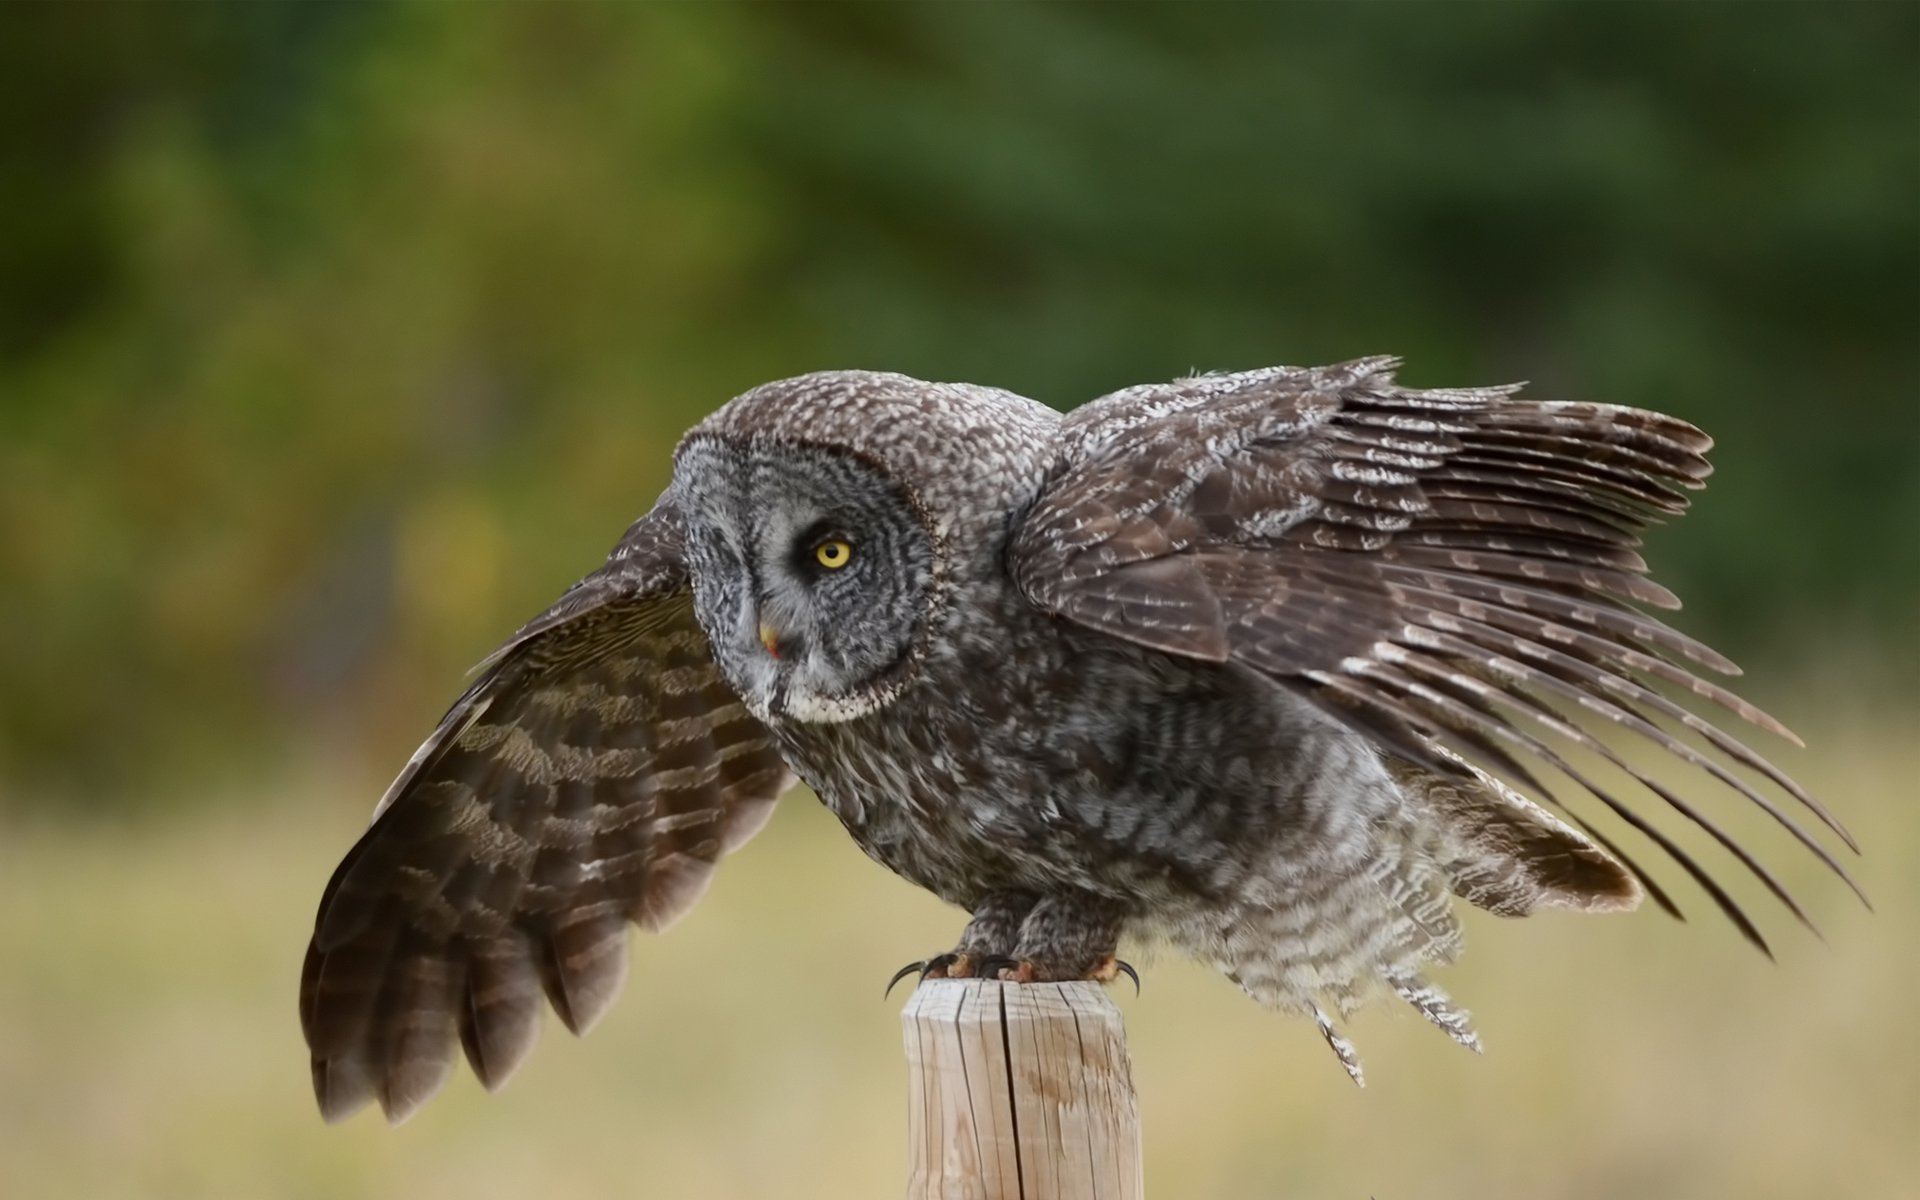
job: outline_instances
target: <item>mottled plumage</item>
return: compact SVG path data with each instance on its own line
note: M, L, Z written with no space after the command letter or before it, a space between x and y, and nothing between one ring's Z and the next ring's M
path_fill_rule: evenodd
M1591 731L1604 723L1669 752L1761 806L1845 879L1845 871L1790 811L1726 764L1757 773L1850 844L1841 827L1787 775L1653 686L1676 688L1784 737L1783 726L1695 671L1733 672L1732 663L1634 607L1678 604L1645 574L1636 532L1684 507L1708 473L1706 436L1679 419L1627 408L1519 400L1512 389L1410 390L1394 384L1390 359L1312 369L1278 368L1127 389L1062 416L1008 392L865 372L828 372L769 384L738 397L691 431L676 453L674 482L597 570L498 651L400 777L324 894L303 980L301 1011L323 1112L334 1118L374 1098L397 1120L444 1080L456 1038L488 1086L501 1082L531 1046L542 991L576 1032L598 1018L620 983L629 920L657 929L696 900L719 856L754 833L793 772L808 781L869 856L974 915L942 971L1000 970L1017 980L1109 975L1122 936L1157 937L1218 968L1263 1004L1308 1014L1357 1080L1359 1061L1336 1021L1375 994L1396 994L1459 1042L1478 1049L1468 1018L1423 973L1460 951L1454 897L1509 917L1551 906L1607 912L1673 902L1636 861L1576 816L1558 819L1513 787L1558 804L1526 764L1554 766L1673 857L1758 946L1766 943L1723 887L1660 829L1561 754L1570 743L1617 765L1715 838L1805 920L1779 881L1690 801ZM1656 717L1701 738L1711 755L1654 723Z

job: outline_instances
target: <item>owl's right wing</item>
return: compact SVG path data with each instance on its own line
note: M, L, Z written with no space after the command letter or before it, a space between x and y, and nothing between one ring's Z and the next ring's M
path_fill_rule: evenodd
M1706 435L1677 418L1616 406L1520 401L1510 388L1423 391L1397 387L1390 358L1313 369L1277 368L1125 390L1087 404L1062 420L1058 458L1042 492L1013 532L1008 559L1015 582L1038 608L1085 627L1167 653L1256 671L1439 780L1479 789L1464 759L1551 799L1521 760L1544 762L1574 780L1671 855L1763 951L1766 943L1725 890L1670 837L1561 754L1551 739L1584 747L1619 767L1720 842L1805 921L1805 914L1773 875L1708 815L1569 717L1597 718L1702 769L1767 811L1844 879L1846 871L1788 812L1747 781L1654 722L1665 717L1797 799L1851 846L1847 833L1793 781L1746 746L1649 685L1669 684L1791 739L1779 723L1694 670L1736 673L1733 663L1626 602L1677 608L1678 600L1643 574L1636 533L1663 515L1678 514L1708 473ZM1674 904L1620 848L1576 818L1670 912Z
M757 832L792 779L767 730L745 710L719 673L693 611L679 516L669 496L631 527L607 562L497 651L388 790L370 827L337 868L322 897L302 976L300 1008L320 1108L333 1121L375 1099L395 1122L410 1114L445 1082L457 1040L483 1084L499 1087L532 1047L544 993L569 1029L581 1033L607 1009L625 976L629 921L656 930L678 917L702 895L716 861Z

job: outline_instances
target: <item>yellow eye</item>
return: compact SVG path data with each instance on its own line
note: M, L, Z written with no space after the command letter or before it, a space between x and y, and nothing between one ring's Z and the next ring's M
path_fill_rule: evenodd
M854 548L846 540L831 539L820 543L814 548L814 557L821 566L831 570L836 570L846 566L851 560Z

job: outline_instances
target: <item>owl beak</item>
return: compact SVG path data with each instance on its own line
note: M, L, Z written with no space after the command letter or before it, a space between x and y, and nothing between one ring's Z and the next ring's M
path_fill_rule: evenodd
M771 657L776 659L780 657L778 645L779 641L777 632L770 624L763 622L759 625L758 632L761 643Z

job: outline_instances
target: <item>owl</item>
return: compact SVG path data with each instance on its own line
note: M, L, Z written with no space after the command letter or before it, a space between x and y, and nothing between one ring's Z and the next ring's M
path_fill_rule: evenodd
M1637 532L1684 507L1709 473L1707 436L1682 420L1632 408L1518 399L1516 387L1420 391L1396 385L1392 358L1309 369L1280 367L1123 389L1063 415L1004 390L859 371L815 373L749 390L694 427L676 449L671 484L597 568L498 649L400 774L324 891L304 967L299 1005L321 1111L331 1120L375 1100L394 1121L413 1113L451 1073L455 1043L489 1089L505 1081L532 1046L546 1004L577 1034L600 1018L622 985L631 925L663 930L699 899L721 857L754 835L797 775L872 859L971 914L955 947L912 966L924 975L1032 981L1114 978L1122 939L1155 939L1212 966L1262 1004L1310 1018L1356 1082L1362 1069L1338 1022L1376 996L1399 997L1461 1044L1479 1048L1469 1017L1427 975L1462 949L1457 900L1511 918L1549 907L1606 913L1675 902L1642 866L1535 777L1548 766L1675 861L1757 947L1761 932L1703 865L1583 765L1609 762L1712 837L1804 921L1803 909L1763 864L1615 740L1637 739L1700 770L1764 810L1851 885L1797 808L1852 847L1842 826L1784 772L1671 697L1686 694L1787 739L1781 724L1706 677L1734 664L1647 613L1679 602L1645 574Z

